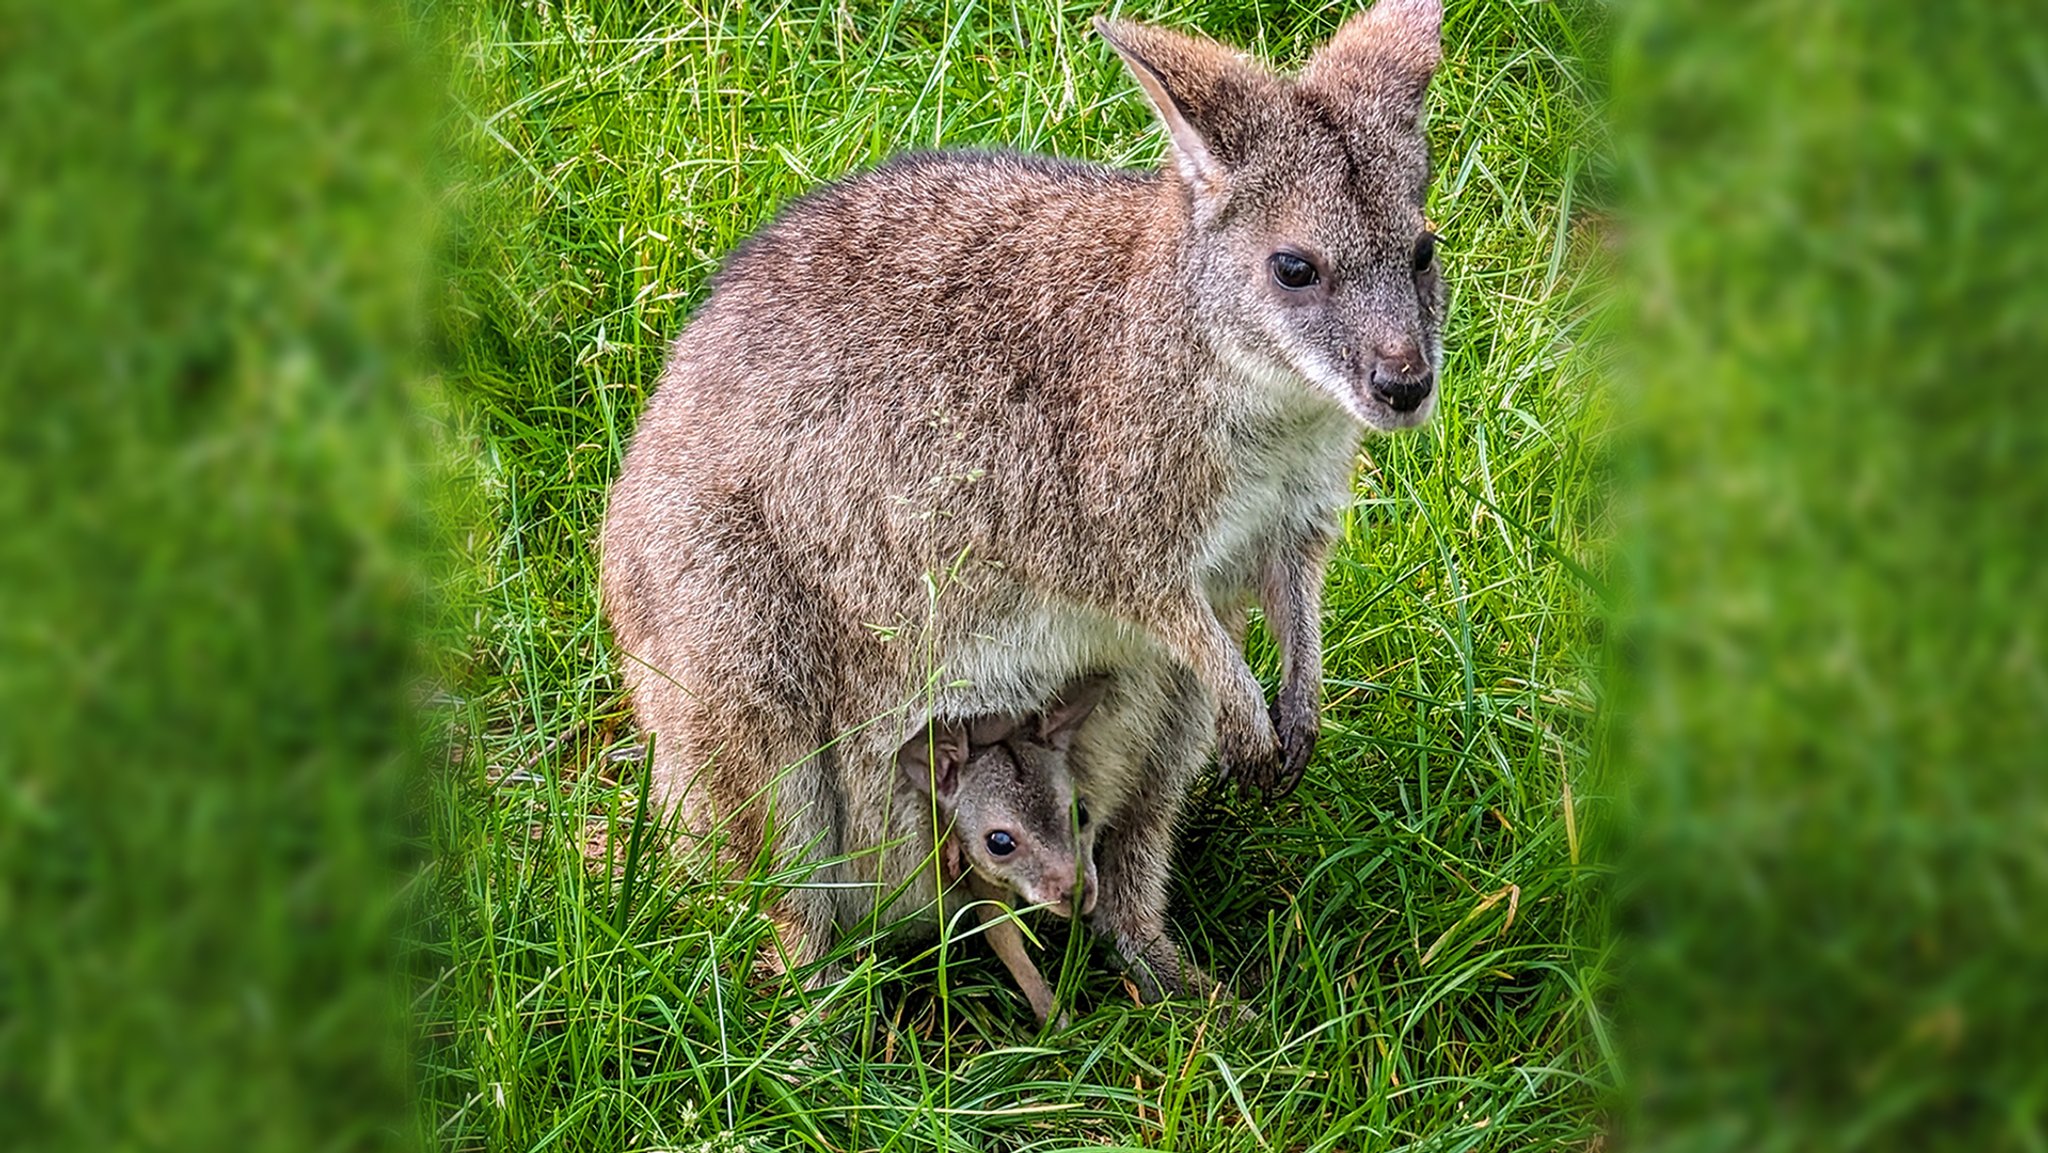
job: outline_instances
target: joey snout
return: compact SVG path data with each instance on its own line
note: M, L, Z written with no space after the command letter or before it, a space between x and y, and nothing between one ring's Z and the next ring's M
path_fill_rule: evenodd
M1084 876L1079 883L1078 894L1074 891L1074 887L1070 886L1065 899L1055 904L1054 908L1064 917L1073 915L1088 916L1094 911L1097 894L1094 876Z
M1093 877L1083 876L1078 884L1071 875L1055 878L1048 878L1021 894L1028 904L1044 906L1049 913L1066 919L1075 915L1078 907L1078 914L1085 917L1094 911L1096 900L1096 885Z

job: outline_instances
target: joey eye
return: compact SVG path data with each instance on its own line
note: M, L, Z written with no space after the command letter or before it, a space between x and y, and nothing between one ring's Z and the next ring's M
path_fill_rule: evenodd
M1011 834L1006 831L997 830L988 834L987 839L987 846L991 854L999 857L1006 856L1015 851L1017 846Z
M1089 825L1090 818L1089 811L1085 801L1076 800L1078 827L1085 828Z
M1412 255L1412 270L1418 273L1428 268L1433 261L1438 237L1432 232L1424 231L1417 240Z
M1284 288L1295 291L1311 287L1318 283L1320 276L1314 264L1298 254L1283 251L1275 253L1269 258L1269 266L1275 282Z

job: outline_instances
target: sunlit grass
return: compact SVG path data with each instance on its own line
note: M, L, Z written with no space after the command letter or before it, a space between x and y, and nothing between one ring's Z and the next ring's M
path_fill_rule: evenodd
M1070 1031L1042 1033L985 948L879 956L816 998L753 976L766 925L747 911L753 891L655 862L625 877L588 862L590 844L634 825L639 797L633 734L595 598L593 541L607 486L663 353L721 255L790 196L905 147L1021 147L1138 166L1158 157L1159 134L1110 52L1086 32L1090 5L907 3L813 9L709 0L650 13L604 2L480 8L466 31L467 212L452 266L447 347L452 414L480 489L458 646L480 657L455 706L458 770L437 801L422 962L428 1121L444 1148L1043 1149L1102 1144L1187 1149L1582 1148L1598 1128L1609 1061L1593 1006L1605 972L1602 882L1583 843L1604 799L1586 760L1598 700L1591 672L1600 475L1581 286L1591 101L1573 62L1591 25L1559 5L1454 6L1431 114L1438 179L1430 205L1454 288L1441 419L1423 435L1370 442L1327 596L1328 705L1321 751L1298 795L1270 808L1201 786L1184 826L1173 919L1193 955L1233 983L1259 1013L1248 1026L1199 1003L1137 1009L1098 952L1057 964L1080 1010ZM1223 4L1154 5L1129 14L1202 29L1285 63L1296 62L1349 11Z

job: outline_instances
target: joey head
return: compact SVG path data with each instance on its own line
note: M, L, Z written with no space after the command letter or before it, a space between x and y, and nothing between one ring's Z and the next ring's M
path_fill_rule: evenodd
M1093 852L1097 824L1067 762L1075 731L1102 699L1105 681L1090 678L1069 687L1045 712L1028 718L985 717L963 722L938 722L902 746L897 760L911 789L931 802L934 841L946 878L961 883L976 902L992 947L1019 985L1041 1023L1053 1013L1053 993L1026 952L1011 908L1040 907L1061 918L1091 914L1096 901L1097 875Z

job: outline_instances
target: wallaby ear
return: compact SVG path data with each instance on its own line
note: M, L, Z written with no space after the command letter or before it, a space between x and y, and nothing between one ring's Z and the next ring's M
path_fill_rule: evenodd
M926 729L914 735L898 750L897 761L908 782L919 791L942 800L950 798L958 787L960 771L969 756L966 730L959 723L934 720Z
M1394 120L1405 125L1419 121L1425 91L1441 59L1442 0L1379 0L1370 8L1350 18L1310 60L1301 77L1301 85L1323 92L1360 116Z
M1039 724L1040 739L1056 748L1067 749L1079 727L1102 701L1109 686L1109 678L1105 676L1091 676L1073 682L1062 689L1056 702L1041 713Z
M1152 103L1168 130L1178 171L1197 199L1220 194L1229 171L1246 157L1256 136L1261 110L1277 96L1277 81L1259 66L1213 40L1150 25L1096 17L1093 27L1119 54Z

